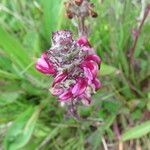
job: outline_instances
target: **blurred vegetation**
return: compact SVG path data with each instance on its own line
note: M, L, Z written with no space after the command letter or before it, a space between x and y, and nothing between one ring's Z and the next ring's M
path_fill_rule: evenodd
M133 43L132 29L137 28L138 23L137 18L140 14L142 8L140 1L132 0L92 0L96 5L96 9L99 15L97 19L89 19L88 23L91 25L91 34L89 38L92 44L97 50L103 61L99 75L104 87L96 93L93 98L93 104L89 107L79 107L79 111L82 117L87 119L87 121L77 121L72 118L66 117L66 109L59 104L55 98L50 95L48 89L51 78L43 75L37 72L34 67L35 62L42 52L50 47L50 38L52 32L61 29L71 29L76 35L76 29L71 25L71 21L64 17L63 0L0 0L0 149L9 150L73 150L126 150L148 150L150 147L150 92L150 58L150 20L148 17L145 23L140 34L134 55L134 63L132 66L128 60L128 53Z

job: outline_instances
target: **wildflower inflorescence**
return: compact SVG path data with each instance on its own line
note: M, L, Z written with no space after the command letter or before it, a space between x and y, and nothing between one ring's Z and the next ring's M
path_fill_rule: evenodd
M101 61L99 57L95 54L95 50L91 47L86 37L82 37L75 41L72 37L72 33L70 31L66 30L62 30L54 33L53 32L52 41L52 47L46 52L42 54L41 58L38 59L36 66L37 70L45 74L49 74L53 75L54 79L52 86L50 89L50 91L53 95L58 97L58 100L64 102L69 103L73 101L73 103L79 102L80 101L86 105L89 105L91 101L91 95L102 86L101 85L100 81L97 79L97 75Z

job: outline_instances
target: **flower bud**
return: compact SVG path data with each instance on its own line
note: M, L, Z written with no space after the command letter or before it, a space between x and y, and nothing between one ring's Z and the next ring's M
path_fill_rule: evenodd
M68 11L67 13L66 11L66 17L69 19L71 19L75 16L74 15L72 12Z
M93 9L95 7L94 3L92 3L89 5L90 9Z
M98 15L96 12L92 11L90 11L90 15L94 18L96 18Z
M64 5L66 9L69 9L71 7L71 3L69 2L64 2Z
M83 2L83 0L75 0L76 5L80 6Z
M83 46L90 46L89 42L87 38L83 36L84 37L80 37L76 42L78 45Z

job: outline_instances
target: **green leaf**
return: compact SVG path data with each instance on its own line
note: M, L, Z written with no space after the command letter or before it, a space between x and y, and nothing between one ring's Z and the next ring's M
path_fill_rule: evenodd
M27 71L31 74L35 76L33 77L38 77L40 76L34 68L35 67L28 68L29 65L34 63L30 56L29 58L28 49L27 51L17 38L11 35L0 26L0 45L4 51L11 60L13 63L13 64L17 65L17 66L19 69L19 71L23 71L26 67L27 68L29 69Z
M47 136L37 148L38 150L43 149L44 149L44 148L48 142L52 139L57 135L58 135L61 130L60 126L57 126L57 127L50 131L50 132Z
M3 70L3 69L9 71L11 70L11 63L10 59L5 56L1 55L0 56L0 69ZM1 54L1 49L0 52Z
M116 73L117 69L115 67L102 63L101 65L100 74L99 72L100 76L104 76Z
M16 150L21 148L27 144L30 139L32 134L35 127L35 124L37 120L40 110L38 107L36 110L33 108L30 107L27 111L22 114L15 122L10 129L9 129L4 141L4 146L6 150ZM35 113L34 111L35 110Z
M28 31L24 37L24 42L23 40L24 45L28 48L28 52L31 56L31 54L36 57L40 56L41 54L41 47L39 46L41 46L39 33L34 31L29 31L29 33Z
M20 93L18 92L3 92L5 93L0 93L0 106L4 106L8 104L12 103L17 100L17 99L20 95Z
M51 34L51 32L55 31L57 27L57 25L59 21L60 12L61 8L62 5L61 0L41 0L42 6L43 6L44 16L44 28L45 36L49 43L49 38Z
M149 133L150 133L150 121L147 121L139 125L137 125L137 126L130 129L122 135L122 141L125 141L133 139L139 138Z
M2 47L7 54L9 56L10 56L11 59L13 59L13 61L17 63L21 68L24 68L25 65L29 63L27 62L30 62L30 60L26 50L17 39L12 36L1 27L0 28L0 46L2 46Z
M2 78L9 79L13 80L11 79L20 79L20 77L15 75L16 74L12 74L12 73L1 70L0 71L0 77Z

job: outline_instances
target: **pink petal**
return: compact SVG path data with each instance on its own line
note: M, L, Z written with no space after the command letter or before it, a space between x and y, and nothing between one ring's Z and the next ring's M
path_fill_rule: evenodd
M49 69L49 67L47 63L44 59L40 58L37 60L36 66L37 64L37 67L42 67L46 69Z
M90 44L86 37L83 36L79 38L76 42L79 46L90 46Z
M46 53L44 53L40 56L42 57L38 59L36 63L36 66L35 66L37 70L41 72L41 73L48 74L55 74L56 72L52 63L46 61Z
M88 84L91 84L92 79L93 81L93 76L89 68L85 67L83 67L84 71L84 74L85 76L88 80Z
M64 92L64 93L59 96L59 101L65 101L70 100L71 96L72 98L73 96L70 89Z
M49 67L45 60L44 60L40 58L37 60L36 67L36 69L41 72L45 74L49 74Z
M94 77L96 77L98 70L98 65L93 61L85 61L81 64L81 68L87 67L88 68L89 68Z
M101 88L101 86L102 86L100 81L96 78L92 81L95 87L95 90L97 90Z
M99 56L94 54L92 55L88 55L85 59L86 61L90 61L90 60L94 61L98 64L101 64L101 60Z
M53 96L58 96L62 94L64 90L61 88L53 87L55 88L51 88L50 91L51 92Z
M53 87L55 84L64 80L67 78L67 72L64 72L59 74L54 78L53 86L52 84Z
M43 52L45 53L42 53L41 57L42 59L46 59L47 55L47 52Z
M87 52L88 51L92 51L92 48L88 46L84 46L80 49L83 51Z
M86 79L80 77L80 78L77 79L77 82L72 89L72 94L76 96L78 96L82 94L86 89L87 87L87 83Z

